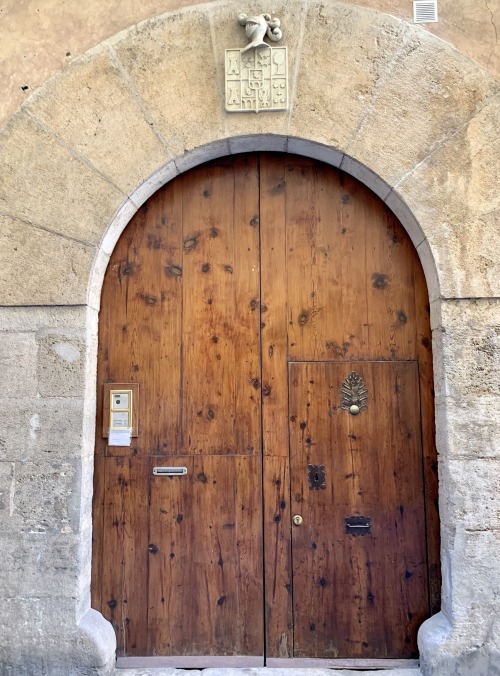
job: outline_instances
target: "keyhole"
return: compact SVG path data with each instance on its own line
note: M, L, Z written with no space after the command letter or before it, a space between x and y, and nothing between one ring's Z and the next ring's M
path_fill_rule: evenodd
M319 475L316 471L315 476L315 481L318 482L319 480Z

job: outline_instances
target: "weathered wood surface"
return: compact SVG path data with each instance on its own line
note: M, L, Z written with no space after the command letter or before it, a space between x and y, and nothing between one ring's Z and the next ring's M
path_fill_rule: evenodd
M260 382L260 295L257 157L213 163L174 181L148 201L124 233L113 254L104 283L100 331L98 393L104 382L140 382L140 433L129 448L107 447L105 439L97 439L98 471L106 476L96 480L95 516L104 524L96 539L94 600L117 629L119 655L174 654L263 655L263 609ZM154 465L178 465L188 467L187 476L171 478L152 475Z
M418 657L416 637L418 628L429 612L418 378L417 362L294 363L290 364L290 462L292 509L303 517L303 525L292 527L293 553L294 653L296 657L344 658L349 657ZM368 390L367 408L355 416L341 408L341 386L352 371L360 375ZM326 476L325 489L310 489L308 479L308 464L325 465ZM358 531L346 528L345 518L363 516L369 519L370 527Z
M335 647L325 631L321 650L314 632L301 636L297 624L297 587L305 584L292 576L291 521L295 482L304 480L289 468L289 362L417 362L420 384L410 396L415 415L421 412L424 487L415 480L426 496L428 581L419 590L435 612L439 605L439 539L431 345L427 291L418 256L402 227L381 201L354 179L333 168L305 158L265 153L215 161L178 177L150 199L129 224L112 255L104 283L100 316L92 604L115 624L121 655L266 655L277 658L333 656ZM138 382L140 387L139 434L128 448L108 447L101 435L102 390L105 382ZM389 653L401 658L414 651L414 627L423 618L419 614L408 629L411 643L400 644L399 633L388 639ZM187 465L188 477L152 477L153 465ZM337 608L345 632L354 631L359 606ZM391 589L390 613L407 602L405 587ZM384 413L385 435L392 440L395 420ZM340 553L329 553L332 566L346 564ZM329 417L321 434L342 434L331 430ZM317 524L331 540L330 523ZM353 644L350 656L368 655ZM424 526L414 526L420 543ZM223 546L222 567L215 552Z

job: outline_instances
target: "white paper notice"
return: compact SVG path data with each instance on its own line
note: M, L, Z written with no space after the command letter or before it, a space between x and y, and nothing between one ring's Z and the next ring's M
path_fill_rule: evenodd
M108 445L111 446L122 446L122 447L131 445L131 440L132 428L125 429L109 429Z

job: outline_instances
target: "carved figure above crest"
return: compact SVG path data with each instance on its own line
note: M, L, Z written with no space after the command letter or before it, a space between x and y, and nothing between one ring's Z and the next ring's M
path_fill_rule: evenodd
M265 35L274 42L280 41L282 37L282 33L280 27L280 20L276 18L272 19L270 14L263 14L253 17L249 17L243 13L238 16L238 22L245 27L245 33L247 37L251 39L250 43L240 52L244 53L251 49L256 48L269 47L263 39Z
M225 60L225 107L228 112L257 112L288 110L288 70L287 47L272 47L264 41L265 37L274 42L278 42L282 37L279 18L272 18L268 13L250 17L245 14L240 14L237 21L245 27L245 34L251 40L245 48L226 49Z

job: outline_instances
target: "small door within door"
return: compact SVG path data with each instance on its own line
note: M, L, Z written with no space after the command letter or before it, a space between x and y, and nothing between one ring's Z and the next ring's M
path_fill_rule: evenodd
M416 631L429 612L420 418L418 363L398 362L290 363L290 436L292 509L294 516L292 529L294 657L352 658L417 657Z

